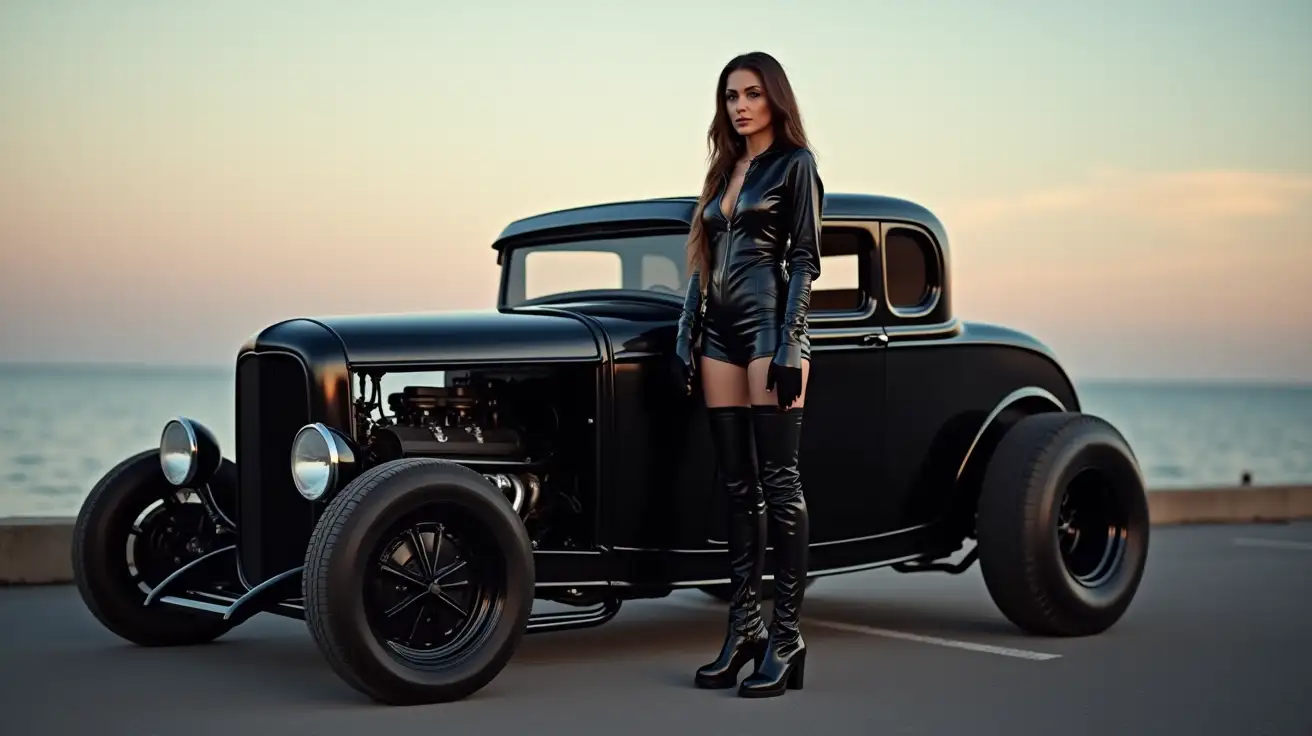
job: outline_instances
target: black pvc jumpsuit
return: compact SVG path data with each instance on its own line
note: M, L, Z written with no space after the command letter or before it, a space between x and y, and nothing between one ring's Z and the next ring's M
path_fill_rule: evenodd
M773 356L778 364L799 369L803 358L809 358L810 344L806 321L812 281L819 276L823 186L811 151L778 141L750 162L738 198L726 219L721 206L728 178L700 213L712 254L709 278L697 271L690 276L679 327L680 349L690 350L694 325L701 325L702 355L742 366L757 358ZM704 305L702 289L705 280Z

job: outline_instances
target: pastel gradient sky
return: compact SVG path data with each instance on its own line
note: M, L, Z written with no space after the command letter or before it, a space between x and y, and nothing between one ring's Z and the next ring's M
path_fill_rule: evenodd
M930 1L648 2L381 1L364 3L11 0L0 5L0 360L121 361L229 365L240 342L267 322L302 314L472 308L493 303L497 272L489 244L507 221L536 212L598 201L696 192L705 161L704 137L717 69L735 53L762 48L782 59L797 90L828 190L889 193L918 200L938 212L951 232L958 315L1019 326L1053 345L1078 377L1312 379L1312 2L1297 0Z

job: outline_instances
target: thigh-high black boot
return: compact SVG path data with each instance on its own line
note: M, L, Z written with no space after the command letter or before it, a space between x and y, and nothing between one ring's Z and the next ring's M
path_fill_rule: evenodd
M800 632L800 616L808 562L809 522L798 465L799 447L803 408L797 407L785 411L775 406L753 406L754 433L760 474L774 545L774 608L764 660L740 686L739 694L745 697L764 697L782 695L787 688L802 689L806 648Z
M751 660L759 665L763 657L766 638L760 600L765 544L765 520L763 499L758 481L750 410L746 407L716 407L708 409L714 447L718 460L721 489L727 494L729 523L727 534L730 557L731 596L727 634L718 659L696 670L695 685L704 688L729 688L737 683L739 670Z

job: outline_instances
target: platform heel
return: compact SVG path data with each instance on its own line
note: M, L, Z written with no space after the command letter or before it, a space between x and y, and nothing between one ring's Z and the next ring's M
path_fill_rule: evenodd
M774 615L770 625L765 656L754 672L739 686L739 696L752 698L781 696L788 689L801 689L804 682L804 671L807 649L800 632L800 617L808 564L809 518L798 468L798 450L802 420L802 408L782 410L775 406L753 406L754 433L763 493L773 534L775 561L774 589Z
M804 648L796 657L794 662L791 667L788 677L788 689L802 690L804 686L804 679L806 656L806 651Z
M740 670L750 661L758 668L765 662L767 637L760 604L765 544L765 528L764 501L758 478L750 411L747 407L715 407L708 410L712 438L719 466L720 483L728 498L729 510L728 540L730 556L731 595L726 636L717 659L697 670L693 683L699 688L714 689L732 688L737 684Z

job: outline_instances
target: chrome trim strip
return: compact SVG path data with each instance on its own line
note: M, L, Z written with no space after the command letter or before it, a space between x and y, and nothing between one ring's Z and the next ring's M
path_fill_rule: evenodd
M966 452L963 457L955 476L955 480L959 482L969 461L981 438L998 416L1011 405L1024 398L1041 398L1050 402L1060 411L1067 411L1066 407L1060 400L1047 390L1032 386L1028 386L1013 391L1003 398L991 411L982 422Z
M218 615L223 615L227 613L229 609L225 606L172 596L163 596L158 602L185 608L203 611Z
M962 323L956 316L946 322L926 325L889 325L884 328L891 339L899 337L941 337L945 338L954 337L961 334L963 327Z
M881 568L908 561L921 558L924 555L917 553L897 558L870 563L865 563L839 568L820 570L813 573L808 576L810 578L817 578Z
M679 554L723 554L725 550L719 549L684 549L662 548L643 548L620 546L611 548L616 552L668 553Z
M913 319L925 316L933 312L941 302L947 278L946 260L941 245L928 229L916 224L904 222L888 222L881 227L880 258L883 289L889 312L892 316L901 319ZM888 297L889 291L887 259L887 236L893 229L906 229L917 233L928 240L934 261L929 266L935 269L938 285L931 288L927 305L914 310L904 310L894 305Z
M831 539L827 542L812 542L809 547L827 547L833 544L851 544L859 542L869 542L921 530L930 528L934 524L927 522L890 531L882 531L878 534L868 534L863 537L853 537L846 539ZM724 554L724 550L659 550L649 547L612 547L615 552L664 552L664 554L699 555L711 554L716 555ZM729 544L716 539L706 539L713 544ZM774 547L770 544L766 544L766 551Z
M928 523L898 529L897 530L859 537L847 539L813 543L808 546L813 547L819 547L842 544L872 541L878 539L895 536L915 531L926 529L932 526Z
M869 320L877 313L882 298L887 292L877 293L877 281L871 277L869 288L859 285L864 276L872 276L868 271L871 263L863 259L860 266L858 290L862 291L866 306L858 310L843 310L811 311L807 319L808 323L846 323ZM826 218L822 220L821 227L832 226L836 228L865 231L870 237L873 244L871 256L875 258L882 258L881 224L875 220L831 220Z
M188 591L193 596L220 602L229 605L236 602L238 599L229 596L201 590L203 591Z
M995 346L1023 350L1057 363L1058 359L1047 345L1028 344L1010 340L979 337L972 337L961 340L953 339L961 334L961 324L955 319L948 323L924 327L913 326L884 328L890 337L888 347L907 349L966 346ZM904 339L922 337L925 339Z
M858 327L817 328L809 331L814 343L815 338L839 339L864 337L871 334L882 332L892 340L899 338L928 337L933 338L952 338L962 333L962 322L955 317L946 322L929 325L869 325ZM988 341L980 340L969 344L984 344ZM924 342L916 342L917 345L930 343ZM1012 343L999 343L1009 345Z
M813 579L868 570L876 569L922 558L923 554L917 553L901 557L868 563L863 563L846 567L812 571L808 572L807 579ZM674 581L662 584L674 588L682 588L729 584L729 577L714 579L690 580ZM771 573L762 574L762 581L773 581L776 577Z
M831 339L860 338L870 334L883 332L886 328L878 325L867 325L858 327L820 328L808 330L814 345L817 338Z

